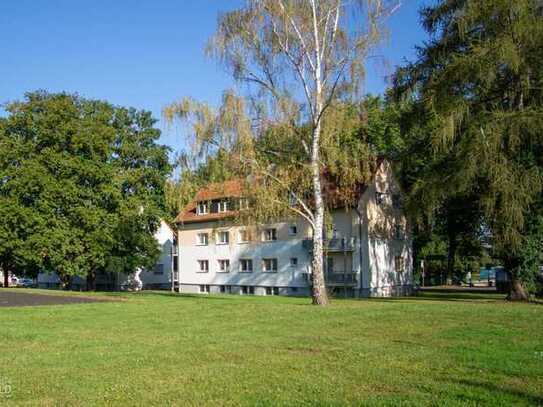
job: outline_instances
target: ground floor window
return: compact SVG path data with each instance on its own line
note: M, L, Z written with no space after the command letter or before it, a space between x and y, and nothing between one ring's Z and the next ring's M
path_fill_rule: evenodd
M210 286L208 285L200 285L199 289L200 293L209 293L210 291Z
M279 288L277 287L266 287L266 295L279 295Z
M241 292L243 295L254 294L254 287L252 286L241 286Z
M221 285L220 288L220 293L231 293L231 286L229 285Z

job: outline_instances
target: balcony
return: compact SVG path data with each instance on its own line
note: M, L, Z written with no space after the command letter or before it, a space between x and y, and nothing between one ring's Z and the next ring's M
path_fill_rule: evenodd
M327 271L325 274L325 284L328 286L353 286L357 285L357 274L351 271L343 272L339 271L339 272L328 273ZM312 275L309 273L304 273L303 275L306 282L311 283L312 281Z
M325 249L328 253L335 252L349 252L355 250L356 242L356 237L349 237L347 238L337 238L329 239L324 241ZM313 249L313 239L304 239L302 243L304 248L311 252Z

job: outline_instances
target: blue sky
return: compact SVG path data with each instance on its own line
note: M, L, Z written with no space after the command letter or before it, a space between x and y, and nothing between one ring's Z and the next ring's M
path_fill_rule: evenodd
M218 101L222 91L233 84L220 66L204 57L203 47L214 31L218 13L240 6L240 0L1 0L0 8L0 103L23 98L24 92L39 89L76 92L85 97L103 99L115 104L151 110L156 118L160 119L162 106L184 96L190 96L213 103ZM427 37L419 25L418 10L427 0L402 0L402 5L388 21L389 38L373 54L381 57L368 60L366 90L371 93L381 93L386 87L384 77L392 72L395 66L414 56L414 47ZM161 141L176 150L181 146L180 129L168 128L161 120L158 125L163 132Z

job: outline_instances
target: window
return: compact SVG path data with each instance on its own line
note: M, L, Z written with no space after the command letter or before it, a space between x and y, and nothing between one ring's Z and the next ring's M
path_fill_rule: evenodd
M277 259L275 258L264 258L262 261L262 271L265 272L277 272Z
M229 285L221 285L220 288L220 293L231 293L231 286Z
M244 295L250 294L254 294L254 287L250 286L241 286L241 293Z
M263 233L263 240L266 241L273 241L277 240L277 236L276 229L274 228L267 228L269 229L265 229Z
M296 235L297 233L297 225L290 225L289 228L289 235Z
M254 288L253 286L249 286L248 289L248 293L252 295L253 295L255 291L254 292Z
M229 232L225 231L222 231L218 233L218 244L228 244L229 242Z
M228 210L228 202L227 200L223 200L218 202L218 213L225 212Z
M395 271L398 273L403 273L404 271L404 258L401 256L395 256Z
M246 229L243 229L239 230L239 235L238 242L241 243L247 243L249 240L249 234L247 230Z
M201 201L203 202L198 202L197 209L197 214L200 215L204 215L209 213L209 206L207 202Z
M154 274L157 275L163 275L164 273L164 264L156 264L154 270Z
M210 291L210 286L208 285L200 285L199 288L200 293L209 293Z
M266 287L266 295L279 295L279 288L277 287Z
M209 270L209 261L207 260L198 260L199 270L200 273L207 273Z
M200 245L208 245L208 233L198 233L197 238L197 244Z
M298 259L294 257L290 258L290 266L292 267L296 267L298 264Z
M226 273L228 273L230 270L230 260L226 259L220 259L222 260L218 260L219 268L219 272Z
M292 293L297 293L298 291L298 287L291 287L290 289Z
M246 198L240 198L239 202L239 206L241 210L245 209L249 209L249 200Z
M253 270L253 264L252 259L241 259L240 262L240 272L252 272Z

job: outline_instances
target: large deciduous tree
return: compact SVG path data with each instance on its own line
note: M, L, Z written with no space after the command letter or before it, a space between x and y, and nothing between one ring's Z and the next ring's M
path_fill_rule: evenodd
M36 92L27 94L25 101L9 103L6 108L8 116L0 121L0 206L3 219L0 229L0 260L2 269L35 276L38 271L56 272L66 287L74 275L87 277L89 288L93 289L96 272L132 272L137 266L148 266L159 253L153 234L158 226L163 196L163 184L170 170L166 148L156 144L159 134L149 113L115 107L105 102L88 100L73 95Z
M364 57L379 38L379 28L383 17L390 11L381 0L249 0L244 7L221 15L216 33L210 41L208 52L224 65L239 83L244 84L245 98L241 98L232 93L226 93L221 107L214 110L200 103L188 100L171 105L165 112L168 117L192 118L196 122L194 128L200 145L228 147L246 167L253 178L261 180L263 200L269 207L258 205L254 212L264 214L289 212L305 218L313 230L312 272L313 282L313 303L323 305L328 303L323 270L325 215L326 203L323 196L323 178L325 171L331 176L330 171L338 170L336 179L347 182L362 181L367 174L368 162L361 164L354 159L357 151L350 152L347 145L338 145L338 136L349 124L352 118L345 104L358 94L363 78ZM269 143L261 141L266 137Z
M476 199L485 215L485 222L491 230L494 248L500 253L506 265L523 263L520 259L534 215L534 210L540 200L543 182L543 73L541 67L543 60L543 6L539 0L443 0L434 6L422 9L423 25L431 36L431 40L419 49L418 60L398 70L395 80L395 89L398 96L412 95L415 101L415 109L419 114L413 126L420 126L422 121L431 122L433 127L424 141L432 146L432 152L438 159L430 161L414 186L415 192L427 202L436 204L452 197ZM526 299L527 295L522 286L520 267L511 266L512 288L510 298L515 299Z

